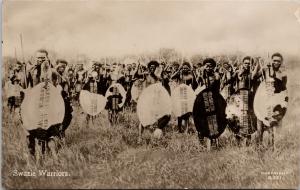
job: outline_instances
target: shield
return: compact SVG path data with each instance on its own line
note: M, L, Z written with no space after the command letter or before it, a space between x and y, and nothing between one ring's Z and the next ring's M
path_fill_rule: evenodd
M47 130L51 126L57 124L62 123L65 114L65 110L64 101L61 94L61 89L57 88L50 83L47 84L47 88L45 88L45 84L44 82L37 85L30 89L24 90L25 96L23 101L21 105L21 116L23 123L23 127L27 130L31 130L35 129L40 128Z
M131 96L133 101L137 102L138 100L138 98L142 92L144 88L144 81L140 79L138 80L136 80L133 84L132 88L131 89Z
M120 93L122 97L122 102L118 104L120 108L121 107L124 105L126 98L126 92L124 88L121 84L117 83L115 83L111 85L107 90L105 96L106 100L108 97L108 96L115 95L113 94L117 92L114 90L111 89L115 88L116 89L118 93Z
M139 120L143 126L153 125L156 122L161 118L166 115L171 115L172 109L172 101L170 96L166 89L163 87L161 83L156 83L149 86L145 89L144 89L139 98L137 104L137 113Z
M261 121L267 126L271 126L273 122L277 123L282 120L286 112L288 101L288 94L287 90L282 91L279 93L275 93L274 83L272 82L262 82L259 86L256 92L256 94L254 98L254 112L257 118Z
M172 92L171 96L172 102L172 110L175 116L178 117L179 117L187 113L192 112L194 103L196 97L195 93L191 87L186 85L187 84L181 84L175 88Z
M197 95L193 108L193 117L196 128L199 133L203 136L211 139L218 138L224 131L227 124L226 116L225 112L226 106L226 102L219 92L212 91L208 88L207 88L203 90Z
M253 101L254 97L252 92L249 89L243 88L241 89L240 89L231 96L228 102L228 104L226 108L226 117L228 120L229 125L235 134L240 134L238 135L246 136L252 134L256 131L256 124L257 126L256 117L253 108Z
M106 102L106 98L100 94L92 93L86 90L81 90L79 98L79 101L82 108L86 113L92 116L94 116L100 113L104 109Z

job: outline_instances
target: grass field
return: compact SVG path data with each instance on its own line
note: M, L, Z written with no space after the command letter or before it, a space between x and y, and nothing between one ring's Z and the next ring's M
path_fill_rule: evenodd
M219 150L206 151L199 144L196 134L180 134L174 129L175 122L171 122L163 138L159 140L152 139L150 134L145 133L142 145L137 144L138 131L137 126L138 122L136 114L132 113L121 118L121 122L118 126L110 127L108 122L106 113L101 114L96 120L94 124L87 127L84 121L84 116L79 108L75 108L73 121L67 131L65 144L58 152L57 158L53 157L47 157L42 161L36 162L29 156L26 144L26 139L17 117L10 116L6 107L3 108L2 145L3 154L2 167L2 186L6 188L77 188L214 188L299 188L299 131L298 127L300 109L296 107L300 106L300 100L296 98L298 94L296 88L300 88L295 79L290 85L291 100L287 115L284 119L282 128L276 131L276 148L274 152L266 149L258 151L254 146L240 148L235 145L233 137L228 133L221 136L220 141L221 146ZM68 172L71 176L61 177L47 177L43 176L31 177L12 176L15 170L20 171L36 171L43 170Z

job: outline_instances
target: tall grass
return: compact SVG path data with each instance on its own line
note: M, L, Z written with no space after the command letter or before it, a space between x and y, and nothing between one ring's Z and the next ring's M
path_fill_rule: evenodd
M8 188L37 188L41 189L64 188L174 188L297 188L299 184L299 131L298 127L300 101L294 98L290 104L290 108L283 122L283 128L276 130L276 148L274 152L267 149L257 150L254 145L247 147L239 147L235 145L233 136L228 133L221 136L220 141L221 146L219 150L206 151L199 144L196 134L180 134L174 129L175 121L171 121L162 139L158 140L152 139L150 134L145 132L142 144L137 144L138 131L137 127L138 121L135 113L120 117L120 123L113 127L109 125L106 112L102 113L94 122L87 126L85 122L85 116L79 107L74 110L74 116L71 124L67 131L65 143L58 151L57 158L49 156L38 162L29 155L27 148L25 134L18 119L18 115L10 116L6 106L3 107L2 140L3 159L2 163L3 187ZM71 176L63 177L46 177L42 176L34 177L17 177L12 175L14 170L21 171L34 171L43 170L68 172ZM284 174L278 175L267 174L271 172L284 172ZM295 89L292 96L297 96Z

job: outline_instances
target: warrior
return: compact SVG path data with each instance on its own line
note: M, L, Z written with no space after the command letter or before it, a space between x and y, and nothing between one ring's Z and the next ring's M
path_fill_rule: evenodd
M253 106L254 95L252 89L254 72L250 70L253 63L253 59L249 56L243 57L243 62L240 69L237 71L236 82L236 92L230 98L227 109L226 108L229 127L234 133L239 146L242 140L246 139L246 146L250 146L251 136L256 130L256 118L254 113Z
M173 80L177 80L179 84L185 84L189 86L194 90L198 87L196 77L192 69L191 70L191 66L188 62L184 62L179 68L178 71L175 72L171 78ZM178 128L180 133L182 133L184 132L182 124L183 122L185 129L188 125L188 121L190 117L192 114L192 112L188 112L183 115L178 117L177 119L178 123Z
M118 81L124 88L125 89L127 93L126 94L125 106L128 107L130 106L131 96L131 88L133 84L133 73L134 75L132 68L132 64L127 64L125 68L124 74L125 75L121 77Z
M148 70L148 72L143 72L142 74L138 68L138 70L136 74L135 73L135 78L142 78L144 79L145 87L148 87L150 85L160 81L160 77L155 74L155 72L157 68L159 65L160 64L156 61L150 61L147 66ZM138 67L140 66L139 64Z
M163 71L162 70L161 76L161 80L162 84L166 89L168 92L170 96L171 94L171 88L169 83L172 75L172 68L168 66L167 65Z
M195 90L197 87L197 82L196 77L191 67L190 63L186 62L184 62L172 76L171 79L178 79L176 80L180 82L178 83L183 83L187 85L192 87Z
M49 149L50 142L54 143L55 137L62 139L65 135L65 131L69 125L71 121L72 117L72 108L69 101L66 93L62 89L57 87L59 75L51 66L48 56L48 52L42 48L36 52L36 64L34 68L29 71L34 75L31 75L34 86L30 89L26 89L24 101L21 106L21 114L24 126L27 130L29 134L28 137L29 142L28 147L32 155L36 154L35 153L35 141L37 140L40 145L42 145L42 153ZM30 116L26 113L30 110L37 113L28 113L34 115ZM54 123L54 125L48 126L48 123ZM36 107L38 108L34 110L30 107ZM57 101L57 106L55 102L47 102L50 101ZM58 112L51 110L55 108ZM59 113L64 113L64 115L59 115ZM35 121L39 121L37 125L36 125ZM51 117L55 114L55 118ZM38 115L39 112L42 115ZM56 118L62 118L60 119L54 119ZM52 115L48 117L49 114Z
M22 70L22 63L18 61L17 62L14 68L9 71L11 71L9 74L9 79L8 83L5 84L8 100L8 107L10 108L10 112L15 111L16 108L20 107L22 101L24 97L23 88L25 88L25 75L23 71Z
M74 100L75 96L75 73L73 68L68 68L67 73L67 79L69 82L69 95L72 101Z
M78 63L77 66L77 68L75 72L76 74L75 78L76 78L75 84L76 94L76 101L79 101L79 94L82 88L84 81L85 80L87 76L87 72L86 71L83 67L83 63Z
M193 109L193 116L197 131L200 142L202 145L204 142L204 137L210 138L211 145L217 146L217 139L224 131L227 124L225 111L226 107L226 102L219 92L220 86L220 76L218 72L215 72L216 64L215 60L211 58L207 58L203 61L204 67L203 76L198 80L204 85L204 89L200 90L196 98ZM207 147L210 148L210 146Z
M263 139L263 135L264 131L268 131L271 135L271 139L270 143L273 149L274 147L274 128L280 128L282 125L282 119L286 112L287 102L288 100L286 83L287 85L287 76L284 70L282 69L283 57L280 53L274 53L271 57L272 63L267 65L267 68L260 67L262 68L256 73L255 77L259 77L263 78L264 82L262 82L257 90L256 96L254 101L255 104L256 114L258 118L257 121L257 136L258 134L257 144L261 146ZM263 113L262 109L263 110L269 113ZM262 99L263 103L259 100ZM265 103L268 105L263 105ZM261 108L266 107L268 108ZM258 68L255 69L258 70Z
M21 83L20 84L20 79L15 75L13 75L6 84L6 89L8 100L8 106L10 110L10 114L11 113L17 108L21 106L20 105L24 97L23 89Z
M236 81L237 86L237 90L242 88L246 88L251 89L252 85L253 73L252 75L251 70L250 68L252 63L253 65L253 60L250 56L246 56L245 58L244 56L241 67L237 72L237 83Z
M115 83L108 89L107 96L107 100L105 108L106 109L108 110L108 118L111 125L115 125L117 122L118 118L118 114L122 109L122 101L123 97L117 85L116 87L114 84L118 84L119 83Z
M65 132L67 128L70 124L72 119L72 114L70 113L74 110L73 109L71 105L70 88L70 82L68 79L68 77L65 71L68 64L68 63L66 60L62 59L58 59L56 62L56 73L54 70L55 75L52 76L54 76L53 81L54 81L56 77L56 83L53 85L57 87L59 84L62 89L62 95L64 99L65 110L66 110L65 114L65 118L62 126L61 135L63 137L65 136Z
M132 85L130 92L131 100L131 102L132 109L135 113L136 109L137 103L139 97L141 93L145 87L146 83L145 85L145 81L144 83L145 77L141 77L142 74L143 76L146 72L146 68L147 69L144 65L142 65L139 63L132 72L132 77L133 75L132 82L133 82Z
M177 62L173 62L172 67L172 74L173 74L179 70L180 64Z
M122 84L124 84L125 79L123 71L124 68L122 64L118 64L115 62L113 64L109 74L107 78L107 83L105 83L109 86L105 94L105 96L107 100L105 108L106 109L108 110L108 118L110 122L111 125L115 125L117 122L119 117L119 113L123 108L125 102L126 96L126 92Z
M26 87L25 84L26 86L25 81L25 76L24 72L22 68L25 68L21 65L23 65L21 62L17 61L16 67L14 69L14 75L16 78L16 80L19 80L20 85L24 88Z
M135 75L136 78L143 78L144 80L144 86L146 87L145 90L147 90L147 87L153 86L152 85L160 82L161 80L160 76L157 76L155 73L156 70L159 65L160 64L156 61L150 61L147 66L148 70L148 72L144 72L142 73L138 71ZM157 122L157 126L159 130L161 130L167 125L170 120L171 116L170 114L166 114L159 118L158 118ZM141 142L141 136L145 126L143 126L140 122L139 127L139 137L138 141ZM145 107L141 106L142 107L144 107L140 109L148 109ZM141 101L143 102L144 101L139 99L139 103ZM137 108L139 108L139 104L138 102ZM151 104L151 102L148 102L148 104ZM142 105L144 103L141 103L141 104ZM140 66L139 64L138 68ZM142 93L141 96L143 93L142 91ZM146 94L145 96L147 96Z
M203 68L202 74L198 79L198 84L201 86L205 86L216 92L219 92L220 86L220 80L221 78L219 73L214 71L216 67L216 63L213 58L208 58L203 61Z
M110 86L111 84L119 82L119 81L122 76L121 71L120 73L121 69L115 61L110 67L107 72L107 78L106 76L107 82L107 86Z
M58 81L57 79L58 84L62 87L63 91L65 91L69 96L69 82L65 72L66 68L68 64L68 62L67 61L62 59L58 59L56 62L56 70L58 74Z
M221 85L220 87L221 93L226 101L228 102L229 98L234 92L234 84L236 76L236 72L234 71L232 66L228 63L230 62L224 62L222 68L223 74L221 78Z
M46 60L48 63L50 68L53 68L53 66L50 61L48 57L48 52L46 50L42 49L41 49L36 52L36 62L30 69L26 69L28 70L28 81L31 81L30 86L31 84L31 87L35 86L40 83L42 78L41 73L42 75L42 70L41 66Z
M132 71L136 71L137 67L137 63L133 62L132 65Z
M105 92L106 92L109 86L108 87L107 76L107 70L105 69L103 64L97 62L94 67L94 71L98 73L99 87L99 91L98 93L104 96L105 96Z
M98 63L94 63L92 66L92 70L89 72L88 73L87 78L85 78L82 89L85 90L89 91L91 93L98 94L102 93L99 91L101 90L100 77L100 68ZM89 123L89 120L92 119L92 121L92 123L94 118L93 117L91 118L89 114L87 114L86 117L87 127Z

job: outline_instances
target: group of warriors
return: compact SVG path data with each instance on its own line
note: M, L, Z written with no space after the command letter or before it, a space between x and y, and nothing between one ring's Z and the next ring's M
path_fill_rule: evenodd
M65 132L72 120L77 115L72 114L74 107L80 106L86 114L86 123L94 119L104 110L108 110L108 119L112 126L117 123L120 112L129 111L136 112L139 119L139 132L138 141L141 142L143 129L153 129L153 136L161 137L172 116L176 118L179 133L183 133L192 128L190 124L192 119L201 144L205 145L204 138L208 139L211 145L217 145L218 139L227 127L233 133L238 141L245 140L249 146L252 133L257 132L256 141L258 145L262 144L264 131L269 131L274 142L274 135L273 128L280 127L287 108L287 76L281 65L284 60L280 53L274 53L269 62L260 58L244 57L240 65L234 65L229 60L219 64L212 58L205 58L202 63L195 67L188 62L179 63L175 62L169 63L152 60L145 64L136 63L128 64L113 63L109 65L98 62L94 62L91 68L85 69L84 64L80 63L73 67L66 60L58 59L55 65L50 63L47 50L41 49L36 52L36 63L30 65L19 63L9 76L9 80L6 85L8 104L11 111L19 107L22 124L28 133L28 146L31 153L35 153L36 142L41 145L43 154L49 148L49 144L56 138L61 139L65 138Z

